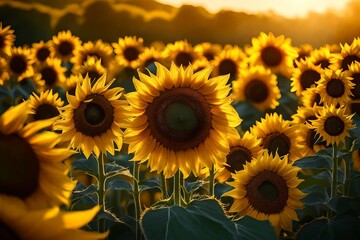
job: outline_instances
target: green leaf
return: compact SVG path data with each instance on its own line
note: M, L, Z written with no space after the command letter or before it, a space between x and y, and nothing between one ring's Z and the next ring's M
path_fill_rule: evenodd
M267 221L260 221L248 216L244 216L244 217L237 221L235 225L236 226L236 230L239 237L239 239L248 239L250 240L254 239L254 240L258 239L260 240L265 239L270 240L274 239L274 240L279 238L276 235L275 231L271 224Z
M332 162L331 149L324 149L315 154L311 156L305 157L295 161L293 165L297 166L303 169L322 169L331 170L332 168Z
M96 158L92 155L88 159L81 157L76 160L72 163L73 169L75 171L81 171L96 178L98 178L98 169L97 162Z
M332 179L331 175L329 171L323 171L319 173L312 175L304 175L300 173L298 174L302 175L299 177L305 180L299 185L299 188L302 189L309 187L313 185L320 185L324 187L330 187L330 186Z
M327 192L327 188L324 187L319 185L315 185L311 186L302 190L305 194L306 193L308 194L301 200L305 205L306 206L312 206L322 204L326 204L329 200L329 196Z
M184 184L185 189L187 192L192 194L193 193L198 190L204 185L205 181L203 180L199 180L191 182L189 181L185 181L185 186Z
M342 214L345 213L350 215L357 216L360 214L360 198L354 198L343 196L335 196L327 203L328 207L338 214Z
M132 176L128 168L124 167L120 165L115 162L111 162L109 163L105 163L104 166L105 174L105 178L108 178L113 177L117 175L123 175L132 178Z
M128 224L124 223L115 223L109 228L110 232L108 238L108 240L129 239L135 239L135 235L131 228Z
M155 178L155 177L153 178L148 178L143 180L139 182L139 185L140 191L152 189L156 188L160 190L161 190L161 186L159 178Z
M360 220L358 217L354 217L347 215L339 215L332 219L327 219L323 218L321 219L317 219L305 225L297 232L296 237L297 240L310 240L308 239L317 240L325 240L332 239L336 240L338 239L355 240L359 239L359 233L358 233L360 226Z
M124 179L118 178L111 178L106 181L106 187L105 185L106 191L113 190L125 190L131 193L133 192L133 188L132 184L128 181Z
M95 194L97 191L97 185L92 184L87 187L86 187L80 183L77 183L76 188L73 190L72 195L71 197L73 202L74 202L86 196L90 196L91 194Z
M205 239L209 240L228 239L264 239L264 235L268 239L277 239L274 231L272 227L268 228L268 226L261 221L245 219L236 223L232 222L224 213L222 208L216 200L212 199L192 201L186 209L177 205L173 205L169 207L163 207L146 211L143 215L141 225L146 239L161 239L168 240L183 239L192 240ZM260 232L256 229L261 229L261 232Z

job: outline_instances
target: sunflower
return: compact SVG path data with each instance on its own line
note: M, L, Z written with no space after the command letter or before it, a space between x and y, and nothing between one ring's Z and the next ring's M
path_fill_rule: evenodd
M6 71L9 73L10 77L15 79L20 82L21 81L25 78L27 78L32 77L34 73L32 65L33 61L31 57L31 53L29 48L23 47L25 48L19 47L11 47L5 56L5 59L7 63Z
M70 76L66 77L64 82L62 83L62 87L67 93L71 95L75 95L75 90L78 83L84 79L81 77L78 76L80 75L71 74Z
M74 55L74 56L71 60L71 62L75 65L83 65L87 60L90 57L96 58L97 60L101 60L101 63L104 68L109 68L112 66L113 62L113 49L109 43L106 43L101 40L94 41L96 42L89 41L85 43L75 50Z
M75 153L67 148L57 148L56 146L60 141L59 135L53 132L49 132L45 131L38 133L42 129L50 127L54 123L55 118L39 121L30 122L25 127L24 124L31 113L28 100L16 106L9 109L0 116L0 150L2 154L0 156L1 168L0 181L0 193L21 198L30 208L40 208L64 204L69 204L69 198L76 182L71 181L66 174L70 170L61 162Z
M97 240L106 238L109 233L99 233L89 232L79 229L91 221L99 210L99 205L88 210L67 212L61 211L58 206L51 208L38 210L30 209L19 199L15 197L0 195L0 235L1 239L18 239L31 240L35 239L40 240L46 240L50 239L55 240L69 239L76 240Z
M31 94L29 100L29 107L33 113L34 114L30 114L31 121L32 120L42 120L52 118L60 115L59 107L60 108L62 107L64 103L59 96L58 93L53 94L52 90L48 90L40 93L40 96L35 93Z
M143 52L144 48L143 43L143 38L139 37L140 38L134 37L126 36L123 38L119 38L117 43L113 43L112 46L114 47L114 51L116 55L116 59L119 65L123 67L131 67L129 68L135 69L139 67L141 63L139 59L139 55Z
M63 107L60 119L54 124L54 130L62 130L62 139L69 142L69 146L76 149L81 149L87 159L93 151L98 158L101 152L104 153L107 151L114 155L114 150L120 150L122 146L122 137L123 133L120 127L123 120L123 109L125 104L124 100L119 100L122 94L122 88L116 88L108 89L115 79L106 84L106 73L91 86L91 81L88 75L84 78L79 80L76 87L75 96L67 94L67 99L69 104Z
M310 57L306 60L312 63L316 66L320 66L323 69L329 69L333 60L334 55L330 50L328 47L322 47L320 48L315 50L311 52Z
M97 58L93 57L88 57L86 61L81 65L76 65L73 67L72 72L75 75L80 74L84 77L83 78L88 74L91 81L92 82L96 81L98 79L107 72L106 68L104 68L101 64L101 58L99 61Z
M300 152L302 153L302 157L310 156L319 151L326 148L326 143L323 141L318 141L319 136L309 123L310 122L306 122L298 125L298 140L299 144L301 147Z
M181 66L187 67L188 65L193 63L196 59L200 58L200 54L194 50L194 49L190 43L186 40L182 40L180 41L176 41L176 42L172 44L172 43L167 44L165 49L164 50L164 55L168 57L170 61L175 63L176 66Z
M208 42L204 42L194 46L194 51L199 53L200 55L204 57L210 62L215 59L215 58L222 50L222 46L218 44Z
M292 220L298 221L296 210L304 207L301 201L305 194L298 189L298 185L303 181L297 178L297 174L301 169L288 162L287 156L280 158L278 154L273 155L264 150L264 154L259 154L257 158L254 158L244 166L244 170L231 175L235 181L227 183L234 188L222 196L231 196L234 200L229 212L233 212L240 216L247 215L259 220L269 220L279 234L282 229L292 232Z
M6 52L10 50L15 40L14 30L12 30L10 26L7 26L3 28L2 23L1 21L0 24L0 56L4 56Z
M35 67L35 71L34 80L38 82L42 81L44 84L46 89L51 89L57 86L61 86L65 80L65 76L66 68L61 66L61 60L57 58L47 58L44 62L40 63Z
M252 103L255 107L261 111L264 111L268 109L275 109L279 104L278 100L281 98L280 90L277 85L277 79L275 74L271 73L271 71L261 66L253 66L248 69L241 72L237 80L232 82L232 97L234 100L243 101L247 100Z
M59 58L63 61L68 61L73 57L74 53L81 45L81 40L77 37L73 35L72 34L70 30L66 30L68 31L63 31L59 32L56 36L53 36L52 41L52 45L54 49L55 53L55 56Z
M44 62L47 58L51 58L54 57L54 50L51 41L49 41L45 42L41 40L41 41L37 43L33 43L31 46L32 52L32 58L36 60L35 64L36 63Z
M318 106L323 106L323 103L321 102L321 98L316 87L311 87L309 88L308 88L302 92L299 100L304 107L311 108L315 105Z
M145 73L146 72L145 70L150 64L154 64L155 62L164 63L165 59L165 57L163 51L157 50L156 48L152 47L145 47L138 57L140 62L140 66L139 67L141 71Z
M300 96L302 92L306 89L311 87L312 86L316 86L318 80L320 80L323 70L320 66L316 66L311 62L307 60L301 60L300 62L296 62L297 66L294 70L293 74L291 78L291 91L296 93L297 96Z
M5 59L0 57L0 86L4 85L4 84L9 78L9 74L7 70L6 69L7 64Z
M359 38L355 38L351 44L350 45L346 43L343 46L341 43L341 52L338 54L334 54L334 58L332 62L334 65L335 69L342 69L343 71L348 70L349 66L354 62L360 62L360 43Z
M296 50L298 54L298 56L295 60L294 63L294 67L298 66L297 65L296 61L299 62L302 60L306 60L306 58L310 56L310 55L313 50L313 46L309 44L303 44L298 47L295 47Z
M353 89L355 84L351 80L350 73L347 71L344 72L339 69L335 70L327 69L329 70L325 70L321 76L321 78L318 82L317 90L321 98L321 102L328 105L332 104L335 105L339 104L341 105L345 105L349 104L350 100L351 93L351 89Z
M194 74L190 64L186 69L178 67L173 63L169 69L156 62L157 74L148 76L138 71L140 80L133 79L136 91L125 95L131 106L127 111L127 115L133 119L126 128L124 141L129 144L129 153L134 153L133 160L143 162L147 161L151 171L163 172L166 178L170 178L179 170L184 174L184 178L188 177L191 171L196 175L200 172L199 167L202 163L205 167L211 168L213 164L221 165L225 160L229 150L227 134L240 124L241 120L235 110L231 105L231 100L228 96L230 89L226 84L228 76L221 76L209 79L211 68L207 68Z
M310 120L315 120L316 118L316 114L319 113L322 108L322 107L315 105L311 106L313 107L307 106L300 106L297 108L297 112L291 116L292 118L292 122L295 124L301 124L310 123Z
M266 114L264 119L263 117L260 122L256 120L256 124L250 128L250 132L254 135L261 139L261 147L268 150L272 154L278 153L280 157L282 157L288 154L290 161L295 161L301 157L300 146L297 141L297 129L296 125L292 125L291 121L287 120L284 120L281 114L280 115L276 113Z
M357 151L352 152L352 155L353 167L356 171L360 172L360 150L355 150Z
M192 63L193 72L195 73L204 69L212 66L212 64L205 58L200 58L196 60L195 60L193 64Z
M352 123L352 115L346 114L347 110L344 106L336 107L333 105L329 105L328 107L324 107L317 116L317 119L311 121L312 124L312 128L316 130L316 131L327 144L327 145L334 144L338 144L345 141L345 137L351 135L347 132L355 126Z
M282 35L277 37L275 37L273 33L266 34L262 32L257 38L252 38L252 47L248 48L248 52L249 60L252 65L262 65L266 67L271 69L275 73L280 73L286 76L290 76L293 68L293 62L298 56L296 49L292 47L290 38L286 38Z
M349 73L351 74L348 76L352 78L352 82L354 85L354 87L355 88L351 89L351 99L360 99L360 62L353 62L349 67Z
M255 136L253 136L250 132L246 132L241 138L230 138L229 141L230 151L228 155L227 153L226 159L226 163L224 163L224 167L220 168L220 170L216 173L215 177L219 182L223 182L228 181L231 176L231 173L235 173L245 168L243 166L253 158L256 158L262 149L260 146L260 140Z

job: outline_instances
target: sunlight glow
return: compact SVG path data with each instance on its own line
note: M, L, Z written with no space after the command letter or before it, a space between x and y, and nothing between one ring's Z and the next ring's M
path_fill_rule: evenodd
M310 12L323 13L329 10L337 11L343 9L350 0L279 0L250 0L252 1L244 0L157 0L160 2L172 5L178 7L184 4L189 4L197 6L202 6L206 8L209 12L216 13L222 9L236 11L242 11L248 13L265 13L270 11L283 16L288 17L304 17Z

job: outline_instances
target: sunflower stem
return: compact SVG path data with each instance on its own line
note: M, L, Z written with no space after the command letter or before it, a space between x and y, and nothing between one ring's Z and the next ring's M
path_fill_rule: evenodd
M337 147L336 143L334 144L333 145L333 152L332 156L333 160L332 184L331 189L331 198L335 197L337 195L337 191L338 175L338 162L337 151Z
M178 171L174 176L174 185L173 192L174 200L174 204L181 206L181 191L180 187L181 181L181 172L179 169Z
M105 206L105 180L104 162L105 154L102 153L97 159L98 167L98 192L97 190L98 196L98 203L101 208L101 212L105 212L106 207ZM105 218L99 218L98 223L98 232L102 233L105 232Z
M168 197L167 192L167 188L166 179L163 173L160 174L161 180L160 178L161 182L162 198L162 199L166 199Z
M214 195L214 179L215 173L214 168L214 164L212 164L212 166L210 170L209 181L209 196L213 197Z
M140 194L139 185L138 186L139 180L140 164L136 162L134 162L133 169L133 178L134 182L133 186L134 202L135 206L136 224L136 240L140 239L142 238L142 234L140 226L141 208L140 198Z

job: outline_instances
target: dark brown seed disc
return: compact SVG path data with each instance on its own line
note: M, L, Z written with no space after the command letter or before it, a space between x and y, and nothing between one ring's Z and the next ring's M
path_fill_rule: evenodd
M232 60L230 59L223 59L219 64L218 68L219 74L219 75L223 75L230 74L230 79L234 79L237 76L238 72L237 64Z
M174 60L175 64L178 66L182 65L183 66L185 67L192 63L193 63L194 60L192 55L190 53L186 52L179 52L176 56Z
M59 115L59 111L58 110L55 106L48 104L40 104L35 111L34 118L36 120L40 120L52 118Z
M334 98L338 98L344 95L345 91L345 86L343 82L341 80L337 79L330 79L326 86L326 91L328 95Z
M340 117L336 116L331 116L327 118L324 123L324 128L325 132L329 134L331 136L338 136L342 134L345 128L345 126L344 122Z
M23 56L15 55L10 60L9 66L10 66L11 71L17 74L21 74L25 72L27 68L27 63Z
M56 71L51 67L47 67L43 69L42 69L40 73L41 73L42 78L45 82L46 85L51 87L56 83L58 79L58 75Z
M227 159L226 163L230 166L225 166L227 170L233 173L244 169L243 165L247 164L245 163L251 161L251 154L250 150L244 147L240 146L235 146L237 147L233 147L230 149L230 153L227 155Z
M58 51L60 54L61 55L66 57L72 54L72 53L74 49L74 48L73 44L67 41L62 41L58 46Z
M277 48L273 46L266 46L261 52L261 58L263 63L267 66L271 67L275 67L279 65L282 62L283 58L282 52Z
M138 57L140 53L140 51L135 47L126 47L123 52L125 59L129 61L133 61L137 59L138 59Z
M273 133L269 134L264 138L263 143L264 148L268 149L273 155L277 152L280 157L285 156L283 155L289 154L290 148L290 140L287 136L282 133L276 132L277 133Z
M310 69L308 69L301 74L300 78L300 82L302 90L304 90L310 87L315 84L319 80L321 76L317 71Z
M255 80L251 80L245 87L245 98L251 101L256 103L260 103L264 101L268 98L269 94L269 90L267 84L262 81L258 79L253 79Z
M354 62L360 62L360 57L356 55L349 55L345 57L342 62L341 67L344 70L342 71L348 70L350 65Z
M50 55L50 51L47 47L43 47L37 50L39 51L36 52L36 56L37 60L41 61L42 62L46 60L49 56Z

